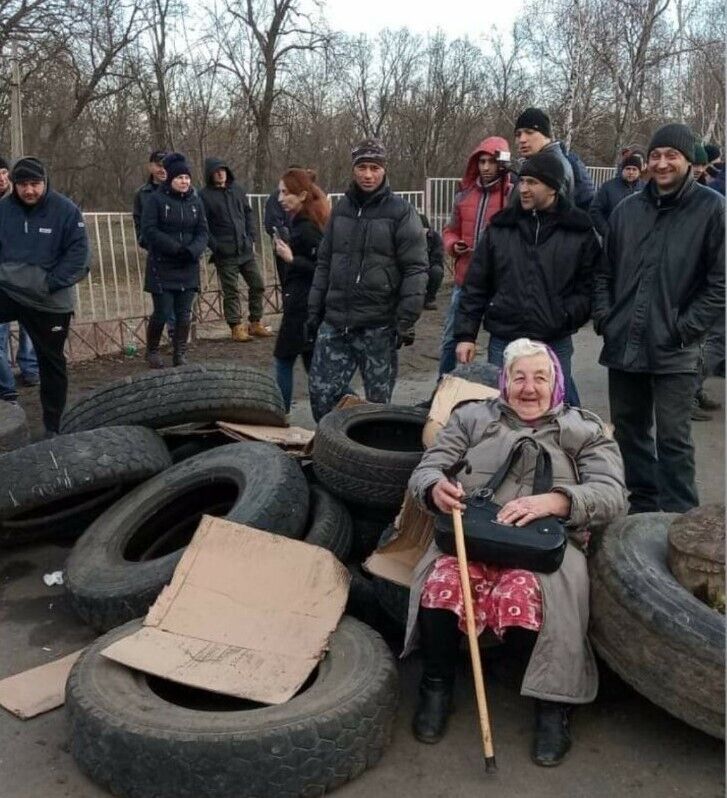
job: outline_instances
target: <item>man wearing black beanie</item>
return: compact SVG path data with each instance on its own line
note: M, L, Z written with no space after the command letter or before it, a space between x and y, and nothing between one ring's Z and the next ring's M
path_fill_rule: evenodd
M0 323L16 320L24 326L30 336L38 358L40 381L40 396L46 433L52 436L58 432L67 392L67 377L64 347L74 306L74 287L89 271L89 246L82 213L70 200L51 189L44 164L35 157L23 157L14 164L11 174L13 193L0 201Z
M600 362L609 369L609 401L615 436L623 455L631 512L684 512L698 505L690 414L696 387L700 340L724 312L725 274L724 199L715 192L695 182L691 167L695 157L695 137L684 124L668 124L655 131L648 149L649 181L644 189L621 202L609 218L605 250L596 273L593 316L595 329L604 339Z
M521 170L517 205L509 207L494 216L476 248L465 278L454 326L457 360L463 363L472 362L476 352L476 341L480 326L489 332L488 361L502 368L504 350L510 342L519 338L530 338L547 343L559 359L565 379L566 403L579 407L580 401L570 368L573 352L572 335L590 319L593 274L600 247L587 214L574 207L562 191L565 175L561 160L549 153L542 152L529 158Z
M639 155L633 154L623 158L619 166L619 174L601 185L591 205L589 212L597 232L603 237L606 233L609 217L617 205L626 197L643 189L645 183L641 178L643 162Z
M585 166L579 156L573 151L568 152L562 142L553 139L550 118L542 109L530 107L526 109L519 115L515 125L515 138L519 156L525 160L539 153L548 153L561 161L565 174L563 190L576 207L588 211L595 192L593 182ZM517 205L517 190L511 194L510 205Z

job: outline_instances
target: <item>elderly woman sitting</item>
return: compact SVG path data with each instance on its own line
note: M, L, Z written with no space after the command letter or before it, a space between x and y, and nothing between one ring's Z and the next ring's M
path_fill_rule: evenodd
M589 611L589 584L585 557L579 546L585 538L622 513L625 507L623 465L617 445L605 435L601 420L591 412L564 406L563 375L557 358L545 344L519 338L505 349L500 398L467 403L457 408L412 475L409 486L418 501L428 510L451 514L453 508L465 509L461 499L486 484L516 446L522 451L493 497L501 507L499 522L521 526L544 516L556 516L564 520L570 538L562 565L556 572L547 575L475 562L469 564L478 634L488 627L499 637L526 649L529 659L520 693L535 698L536 722L532 756L537 765L557 766L571 746L568 719L572 705L591 702L597 693L598 675L587 635ZM415 570L404 653L410 652L419 636L423 654L423 675L413 729L421 742L434 743L442 739L450 710L460 634L466 628L456 557L443 555L433 542ZM531 495L537 454L542 446L552 461L552 490L538 495ZM445 477L443 471L465 457L473 468L457 485Z

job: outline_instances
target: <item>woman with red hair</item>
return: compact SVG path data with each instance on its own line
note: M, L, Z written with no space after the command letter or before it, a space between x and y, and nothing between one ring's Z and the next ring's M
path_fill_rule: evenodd
M313 344L309 341L305 331L308 297L316 266L318 247L323 235L323 229L330 214L330 202L317 184L315 171L299 168L291 168L284 173L279 183L279 202L291 218L290 230L276 227L273 238L276 256L285 264L281 275L283 298L283 315L274 351L276 378L284 399L286 414L290 411L293 389L293 371L296 359L300 355L307 373L311 364Z

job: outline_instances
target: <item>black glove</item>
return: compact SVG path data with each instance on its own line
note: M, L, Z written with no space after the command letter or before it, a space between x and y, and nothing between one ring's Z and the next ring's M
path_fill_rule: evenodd
M307 343L314 344L316 340L318 329L320 325L320 321L315 318L308 318L305 324L305 338Z
M414 343L415 337L415 331L413 326L408 327L401 327L397 329L396 338L396 348L399 349L403 346L410 346Z

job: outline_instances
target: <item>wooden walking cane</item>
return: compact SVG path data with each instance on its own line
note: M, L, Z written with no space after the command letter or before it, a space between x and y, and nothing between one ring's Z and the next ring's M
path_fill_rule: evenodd
M465 542L461 511L454 507L452 514L461 587L463 597L468 641L472 667L485 760L485 772L492 774L497 771L485 689L484 678L476 629ZM467 460L462 460L443 472L453 482L457 473L464 469L468 474L471 468Z

